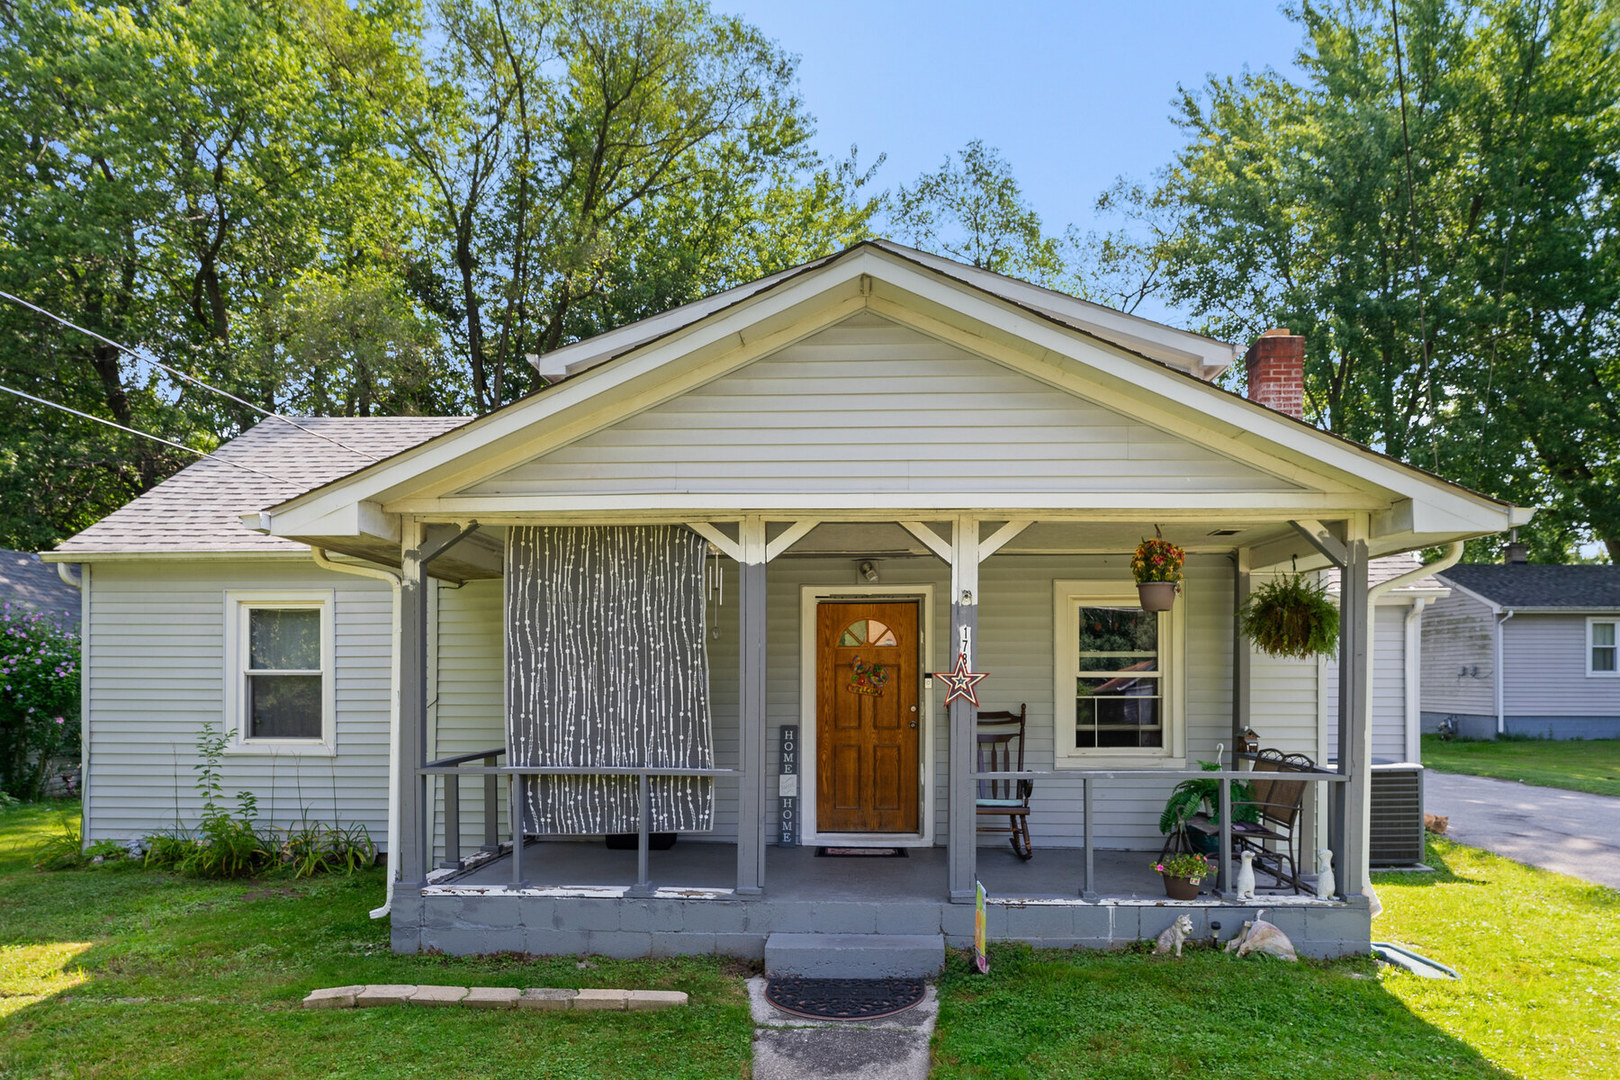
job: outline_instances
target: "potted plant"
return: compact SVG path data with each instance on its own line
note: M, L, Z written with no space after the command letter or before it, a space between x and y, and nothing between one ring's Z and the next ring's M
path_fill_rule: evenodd
M1214 867L1204 855L1178 854L1168 859L1152 864L1152 869L1161 874L1167 897L1179 900L1192 900L1197 898L1203 878L1214 872Z
M1240 611L1240 630L1255 646L1269 655L1304 659L1319 655L1332 655L1337 649L1340 623L1338 608L1326 595L1325 586L1300 574L1285 574L1256 587Z
M1136 550L1132 562L1132 568L1138 587L1141 608L1146 611L1167 611L1171 609L1181 580L1185 554L1184 549L1158 537L1144 539Z
M1177 784L1172 790L1161 813L1159 825L1162 835L1184 827L1185 822L1195 814L1205 811L1212 822L1219 822L1219 780L1212 778L1190 778ZM1258 823L1258 809L1252 804L1253 792L1248 782L1234 779L1231 783L1231 796L1234 806L1234 821ZM1195 830L1190 832L1189 838L1194 845L1204 847L1211 852L1218 850L1218 839ZM1204 771L1219 771L1221 763L1200 760L1199 764Z

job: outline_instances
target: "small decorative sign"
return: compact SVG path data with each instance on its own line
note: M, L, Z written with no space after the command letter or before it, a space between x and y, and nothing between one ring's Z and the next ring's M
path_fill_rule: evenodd
M797 845L797 819L799 763L798 752L798 725L783 725L779 730L779 812L778 847L793 847Z
M857 658L852 661L852 674L846 686L849 691L858 694L870 696L882 696L890 677L889 669L881 664L875 663L867 664Z
M935 678L941 679L948 688L944 703L947 707L960 697L976 707L980 704L976 692L976 685L987 677L986 673L969 672L968 654L964 651L958 653L953 671L933 673Z
M982 882L976 882L975 898L974 962L977 970L981 973L988 973L988 959L986 949L986 927L987 923L986 912L986 892Z

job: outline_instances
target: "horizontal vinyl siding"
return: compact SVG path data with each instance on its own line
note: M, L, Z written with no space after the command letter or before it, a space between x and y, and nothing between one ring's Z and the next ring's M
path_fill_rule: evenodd
M1509 716L1557 717L1620 717L1620 676L1587 676L1587 617L1583 615L1547 615L1518 613L1504 624L1504 713Z
M1495 715L1493 616L1489 606L1455 589L1451 596L1437 601L1426 609L1422 617L1421 678L1420 684L1421 708L1425 713ZM1469 669L1469 674L1458 674L1465 668Z
M1374 636L1371 708L1372 761L1403 761L1406 756L1406 696L1405 620L1411 606L1381 604L1376 607L1376 627ZM1337 706L1339 687L1339 668L1337 656L1326 660L1323 696L1330 703L1327 733L1329 759L1337 759Z
M1294 485L868 313L848 320L673 400L467 489L470 496L643 493L1065 491L1289 491Z
M437 654L434 703L428 716L433 758L439 759L506 745L503 664L503 580L474 580L458 588L437 584ZM461 843L463 856L484 842L483 779L474 777L460 782ZM503 779L497 782L499 835L506 837L508 783ZM436 843L442 856L443 781L435 788ZM508 764L503 756L496 764ZM481 759L468 764L482 766Z
M220 767L228 807L239 789L256 793L261 821L288 824L307 812L312 819L365 825L380 846L386 835L392 597L386 584L320 570L311 563L260 563L97 563L92 578L88 701L90 710L89 840L137 838L179 824L196 825L203 802L195 788L198 733L211 721L217 731L232 727L224 712L226 591L334 590L336 756L227 752Z

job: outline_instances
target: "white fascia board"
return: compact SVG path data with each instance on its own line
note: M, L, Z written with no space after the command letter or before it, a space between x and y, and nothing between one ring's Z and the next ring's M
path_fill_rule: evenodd
M769 292L725 314L688 327L619 362L596 367L532 398L501 409L340 481L291 500L270 511L270 527L275 535L313 535L308 525L351 501L372 500L390 514L400 509L392 502L403 495L430 496L470 484L709 381L756 356L777 350L865 307L858 283L874 256L864 253ZM667 370L676 361L685 361L678 376ZM558 417L565 419L549 431L546 422Z
M148 562L193 561L276 561L296 560L307 562L309 558L308 546L300 544L298 549L223 550L219 549L195 550L180 549L160 551L45 552L40 554L41 561L51 563Z
M1265 468L1266 459L1281 452L1306 468L1312 462L1359 481L1357 488L1375 487L1415 501L1414 514L1422 507L1448 522L1435 532L1499 532L1509 527L1512 507L1469 493L1378 456L1198 380L1189 379L1129 353L1104 339L1092 337L1086 343L1095 345L1083 359L1075 354L1076 332L1041 320L993 299L949 287L935 275L925 275L912 267L900 266L884 276L885 283L931 301L970 320L1096 370L1141 393L1143 407L1135 415L1153 424L1150 413L1158 413L1167 429L1186 435L1189 421L1214 431L1224 430L1233 444L1250 446L1256 467ZM1174 416L1164 405L1189 402L1186 416Z

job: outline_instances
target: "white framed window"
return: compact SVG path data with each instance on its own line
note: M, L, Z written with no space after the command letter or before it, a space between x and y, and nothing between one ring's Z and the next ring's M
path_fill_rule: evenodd
M1180 766L1185 763L1185 665L1184 632L1186 599L1180 598L1170 613L1143 612L1133 584L1058 580L1054 584L1054 747L1056 767L1085 768Z
M226 594L226 730L233 733L229 749L240 752L333 753L335 747L333 593L329 589L279 592L230 592Z
M1617 639L1617 619L1588 618L1587 623L1587 676L1592 677L1611 677L1620 676L1620 653L1616 651L1620 643Z

